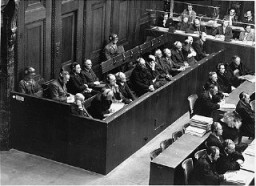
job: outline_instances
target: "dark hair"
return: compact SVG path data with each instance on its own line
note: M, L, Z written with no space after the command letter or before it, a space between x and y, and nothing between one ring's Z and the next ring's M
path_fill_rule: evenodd
M217 68L218 71L222 65L225 67L225 64L223 63L218 63Z
M240 56L236 55L233 55L235 56L232 56L232 61L233 61Z
M245 92L241 92L239 95L239 99L242 100L244 100L246 93Z
M207 148L207 154L209 155L213 154L212 155L213 158L216 154L217 150L219 150L219 148L215 146L209 146L211 147Z
M118 40L118 38L117 34L114 33L110 34L109 39L111 41L112 41L117 38Z
M211 126L211 131L213 132L217 132L217 128L220 123L218 122L214 122Z
M74 72L75 72L75 69L77 65L80 65L76 62L73 62L70 67L71 67L71 71Z

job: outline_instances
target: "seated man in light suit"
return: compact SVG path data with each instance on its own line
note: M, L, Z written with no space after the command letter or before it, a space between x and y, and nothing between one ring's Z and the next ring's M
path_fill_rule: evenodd
M229 21L227 20L223 20L222 26L217 27L212 33L214 36L219 37L221 38L230 40L233 36L232 32L232 28L229 25Z
M255 33L252 31L251 26L252 25L245 25L244 29L246 30L241 32L240 31L239 40L242 41L255 41Z

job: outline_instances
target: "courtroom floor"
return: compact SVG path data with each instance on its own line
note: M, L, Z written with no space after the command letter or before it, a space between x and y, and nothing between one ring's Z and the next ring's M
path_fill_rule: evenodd
M33 155L13 149L9 151L4 151L0 152L1 166L0 173L1 185L148 185L149 183L150 160L149 153L153 150L159 147L159 143L166 138L170 138L173 132L182 128L182 125L189 121L189 115L186 113L171 125L140 149L136 152L107 175L102 175L64 164Z

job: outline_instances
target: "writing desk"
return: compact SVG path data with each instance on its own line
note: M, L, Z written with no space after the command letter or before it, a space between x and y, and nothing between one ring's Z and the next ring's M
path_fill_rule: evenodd
M198 148L207 139L209 135L209 132L202 137L195 136L188 134L184 134L177 140L166 149L150 163L150 179L149 184L152 185L163 185L184 184L184 177L182 172L181 163L186 159L189 157L193 156L194 153Z

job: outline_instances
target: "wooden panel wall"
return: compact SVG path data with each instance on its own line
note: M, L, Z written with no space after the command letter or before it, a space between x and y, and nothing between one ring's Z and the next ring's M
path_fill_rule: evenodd
M23 71L26 66L33 66L36 70L46 81L57 77L60 69L64 65L76 61L81 64L86 57L92 60L94 69L99 76L101 74L99 66L103 59L103 47L107 44L110 33L117 33L119 36L119 42L125 46L123 47L127 50L143 42L142 30L148 27L149 16L146 9L161 9L163 2L155 0L143 0L139 1L133 0L90 0L86 1L80 0L57 0L53 1L41 0L21 0L20 3L18 17L18 49L16 86L19 80L23 78Z

